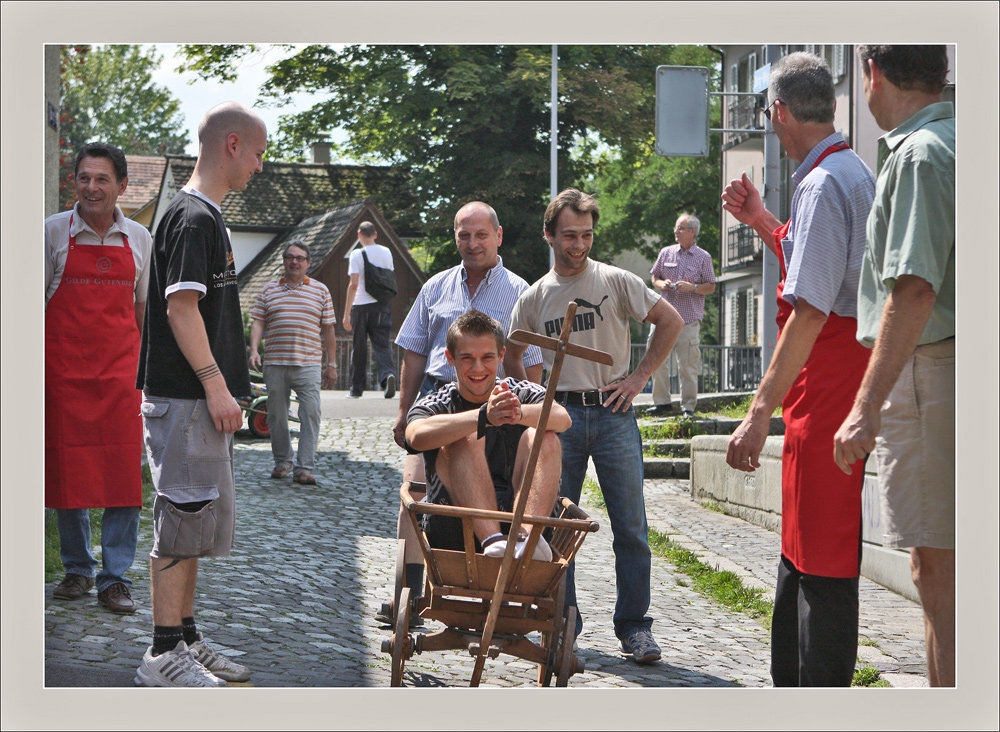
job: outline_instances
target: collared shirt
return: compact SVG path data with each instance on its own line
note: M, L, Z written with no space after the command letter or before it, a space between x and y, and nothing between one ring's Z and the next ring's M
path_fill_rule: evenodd
M491 316L501 324L504 333L508 333L512 310L518 298L529 286L524 280L503 267L502 259L498 257L497 263L486 275L470 299L466 281L468 272L461 264L431 277L423 286L402 325L395 341L401 347L427 357L426 374L442 381L455 380L454 370L448 363L445 355L447 330L457 317L472 308ZM525 368L542 363L542 355L539 347L531 346L524 352L523 363Z
M251 312L251 318L263 321L265 326L264 361L265 365L280 365L299 366L322 363L322 328L335 324L336 320L330 292L324 284L307 276L299 286L290 288L284 277L277 278L266 285L258 297Z
M75 204L72 210L53 215L45 220L45 300L46 306L60 284L67 256L70 236L75 236L80 245L124 246L122 233L128 238L136 269L134 288L136 303L145 303L147 296L152 239L148 230L140 224L126 218L121 210L116 206L114 212L114 220L103 240L98 235L84 220ZM69 222L72 217L72 228Z
M919 341L919 346L955 336L955 123L953 106L949 101L927 105L902 124L879 139L878 162L879 171L874 205L867 223L867 243L858 298L859 325L858 340L868 347L874 346L888 293L900 275L917 275L931 285L936 295L934 307Z
M707 251L694 244L686 251L678 243L663 248L650 272L655 278L668 279L672 282L685 281L696 285L716 282L711 256ZM705 295L693 292L680 292L666 288L660 295L677 310L685 324L703 320Z
M813 164L827 148L845 141L841 133L834 133L815 146L792 176L796 187L791 206L791 222L788 235L781 243L787 272L783 294L784 299L794 306L799 296L828 316L831 311L842 317L857 317L857 290L865 244L865 229L875 190L873 173L850 148L829 154L815 169Z

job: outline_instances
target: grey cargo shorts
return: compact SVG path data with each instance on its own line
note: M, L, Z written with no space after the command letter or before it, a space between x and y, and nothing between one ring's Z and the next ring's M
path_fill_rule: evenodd
M235 486L233 436L216 430L204 400L175 399L143 395L142 410L146 452L156 493L153 509L154 535L151 558L177 558L230 557L235 535Z

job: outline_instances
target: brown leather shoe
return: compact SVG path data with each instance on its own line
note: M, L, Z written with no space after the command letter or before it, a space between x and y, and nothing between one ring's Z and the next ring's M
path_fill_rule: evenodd
M317 482L314 476L310 472L302 470L298 472L294 475L293 480L296 483L306 485L316 485Z
M94 578L74 573L71 573L66 575L62 581L57 585L53 592L53 597L57 599L70 600L76 599L87 593L94 585Z
M128 587L122 583L114 583L104 590L97 593L98 603L112 612L118 614L133 614L136 610L136 605L130 595Z

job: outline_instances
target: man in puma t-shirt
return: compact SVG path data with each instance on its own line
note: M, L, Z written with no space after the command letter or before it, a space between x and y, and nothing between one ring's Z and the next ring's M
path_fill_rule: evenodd
M660 659L660 651L651 634L652 618L648 616L651 560L643 495L643 468L642 447L632 401L669 353L684 324L678 312L634 274L589 258L599 211L596 199L573 188L561 192L546 208L543 232L554 253L554 268L521 295L511 317L511 330L522 329L553 337L559 335L569 301L578 305L570 339L576 344L611 353L613 366L568 357L563 364L555 399L566 407L573 425L560 435L563 453L560 493L578 504L589 458L593 459L615 538L617 597L613 625L623 651L642 664ZM630 355L629 318L655 325L655 333L644 356L632 374L628 374ZM503 368L511 376L524 378L520 359L526 345L509 339ZM573 566L567 574L567 605L576 605ZM546 367L550 372L555 352L545 350Z

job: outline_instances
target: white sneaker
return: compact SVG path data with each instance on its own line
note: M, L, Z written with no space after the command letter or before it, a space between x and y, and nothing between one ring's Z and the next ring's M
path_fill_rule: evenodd
M547 562L552 560L552 553L551 548L544 538L539 537L532 556L532 560L537 561L543 561ZM484 548L483 555L498 558L503 558L507 545L507 540L499 540ZM527 541L527 538L518 540L515 547L515 558L522 558Z
M137 686L158 687L216 688L229 686L226 681L216 676L196 660L185 643L181 640L174 649L154 657L151 645L145 653L141 664L138 668L134 681Z
M210 672L219 678L229 682L245 682L251 677L251 670L244 666L233 661L220 653L204 639L203 635L199 632L197 641L190 646L191 655Z
M552 552L550 546L544 538L539 537L532 556L532 561L541 561L548 562L552 560ZM515 549L515 558L522 558L525 547L527 543L527 539L518 539Z

